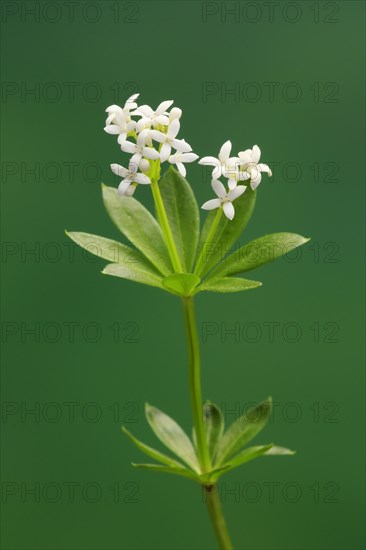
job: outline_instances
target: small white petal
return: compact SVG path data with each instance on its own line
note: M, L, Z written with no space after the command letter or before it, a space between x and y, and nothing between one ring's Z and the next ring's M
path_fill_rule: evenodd
M193 162L199 158L198 155L195 154L191 152L187 152L189 153L181 153L180 158L181 156L181 161L187 163Z
M175 163L180 162L180 155L174 154L175 155L171 155L168 159L168 161L172 164L177 164Z
M109 126L112 122L114 120L115 114L113 113L111 114L110 114L107 118L105 122L106 126Z
M233 206L231 202L225 202L223 206L224 213L229 220L231 220L234 218L235 212L234 206Z
M186 169L183 163L178 161L176 164L178 170L183 177L187 176L186 175Z
M230 177L228 180L228 186L230 190L234 190L235 189L237 185L237 181L235 177Z
M169 124L169 118L165 115L159 115L154 117L154 124L166 126L170 125Z
M173 100L166 100L168 101L164 101L161 103L160 104L156 110L156 115L160 115L164 113L174 102Z
M261 174L257 167L251 167L250 172L251 182L259 184L261 180Z
M254 168L252 168L251 171L251 176L250 185L253 190L254 190L257 188L261 181L261 174L259 171Z
M137 101L135 100L139 97L140 93L135 93L137 94L133 94L132 97L131 95L127 101L128 102Z
M137 184L132 183L127 189L125 193L125 196L132 196L136 190L137 186Z
M220 152L218 157L221 162L224 162L229 159L231 151L232 145L230 139L223 144L223 145L220 150Z
M261 154L260 148L256 145L253 146L252 155L252 162L257 164L259 162Z
M218 208L221 206L221 202L220 199L211 199L203 204L201 207L202 209L206 210L210 210Z
M148 105L143 105L138 108L138 114L140 114L144 116L145 117L149 117L153 116L154 112L152 108Z
M136 152L137 150L137 146L136 144L126 140L121 143L120 144L121 150L123 151L131 154Z
M151 184L151 180L150 179L146 174L136 173L133 177L133 181L140 184Z
M228 195L227 196L230 201L233 201L239 197L244 193L247 188L247 186L239 185L234 189L229 191Z
M169 143L165 142L162 146L160 152L160 156L161 162L165 162L167 160L171 153L171 147Z
M258 170L261 172L268 173L268 174L272 172L271 171L268 165L261 163L257 165Z
M192 149L191 147L185 140L181 139L172 139L171 141L171 145L178 151L182 153L186 153L191 151Z
M137 103L135 103L135 98L136 100L139 95L140 94L134 94L127 99L124 106L124 110L130 111L132 109L136 109L137 107Z
M149 126L151 125L150 120L148 117L142 117L136 124L136 132L139 133L145 126Z
M180 123L178 119L174 119L171 123L168 128L167 135L169 139L174 139L177 135L179 133L180 127Z
M137 172L139 166L142 159L142 155L139 151L138 153L135 153L131 158L129 164L129 168L130 170L132 166L133 168L132 170L134 173Z
M120 145L126 141L127 137L127 133L125 132L121 132L118 137L117 140Z
M211 183L211 186L213 190L218 197L223 199L227 195L226 190L222 182L217 179L213 179Z
M144 147L149 138L150 132L150 130L148 129L143 129L139 134L137 138L137 144L140 148Z
M127 190L131 184L132 183L130 179L124 179L119 185L118 189L118 193L121 195L125 195Z
M245 165L250 163L252 158L252 150L250 149L248 149L243 152L239 152L238 156L239 156L241 165Z
M149 134L152 139L159 142L159 143L163 143L165 142L167 138L166 134L156 130L150 130Z
M114 112L118 110L123 110L117 105L114 104L110 106L105 109L105 112L110 113Z
M116 125L107 125L104 129L105 132L112 135L116 135L120 134L120 127Z
M142 151L143 152L143 156L147 157L148 159L155 160L159 158L160 156L159 152L156 150L150 147L144 147Z
M216 166L220 166L221 165L220 161L216 158L211 156L207 156L200 159L199 164L204 165Z
M129 174L129 170L118 164L111 164L110 167L112 171L114 174L124 178L125 177Z

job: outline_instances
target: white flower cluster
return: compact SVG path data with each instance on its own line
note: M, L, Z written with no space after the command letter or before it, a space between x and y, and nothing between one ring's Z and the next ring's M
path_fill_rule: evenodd
M207 201L202 206L203 209L210 210L222 207L225 215L228 219L232 220L235 214L235 211L232 202L244 193L247 188L245 185L238 185L239 182L245 181L250 179L250 185L253 190L261 183L261 172L267 172L269 176L273 175L270 169L266 164L259 163L261 152L258 146L254 144L253 149L249 149L238 153L238 157L230 157L232 146L231 141L226 141L220 150L218 158L208 156L200 159L199 164L213 166L212 177L212 187L218 198ZM221 177L227 178L228 191L219 179Z
M118 142L122 151L132 154L127 168L117 164L111 164L112 171L122 179L118 188L120 195L132 196L138 184L150 184L151 180L148 174L151 167L151 161L159 160L163 162L167 161L175 165L182 175L186 176L186 169L184 163L194 162L199 156L192 152L192 148L185 140L177 138L180 128L181 109L173 107L168 114L167 110L172 106L173 101L163 101L155 111L148 105L138 106L136 102L139 94L134 94L126 102L123 108L116 105L112 105L106 109L108 115L104 129L107 133L118 136ZM158 148L154 148L153 140L159 144ZM129 136L136 141L127 140Z
M186 175L185 163L190 163L198 159L198 155L194 154L190 145L183 139L177 138L180 128L181 109L174 107L168 112L174 101L162 101L155 111L148 105L138 106L136 102L140 94L133 94L126 102L123 108L116 105L109 106L106 110L108 114L104 130L110 134L118 136L118 140L121 150L132 155L127 168L117 164L111 164L112 171L122 179L117 191L122 195L132 196L138 184L151 184L151 161L167 162L175 164L182 176ZM265 164L259 163L261 152L257 144L250 149L238 153L238 157L230 157L232 146L231 141L226 141L220 150L218 158L208 156L201 159L198 164L213 166L211 185L217 197L204 203L201 207L206 210L221 208L228 219L232 220L235 214L232 202L244 193L248 186L237 184L250 179L250 185L253 190L261 183L261 173L265 172L272 176L270 168ZM227 179L228 191L220 180L220 176ZM154 142L159 143L154 148Z

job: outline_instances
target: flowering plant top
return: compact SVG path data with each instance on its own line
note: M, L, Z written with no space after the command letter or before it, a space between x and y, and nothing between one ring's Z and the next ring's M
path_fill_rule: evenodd
M138 105L139 93L128 98L123 107L112 105L106 109L107 115L104 131L116 137L121 150L131 156L125 166L115 163L110 165L112 172L121 178L118 189L103 186L103 197L106 208L113 221L128 240L128 244L116 243L92 234L72 232L67 234L81 246L111 262L104 268L103 273L158 287L174 294L189 296L202 291L235 292L259 287L262 283L235 276L269 262L307 241L303 237L290 233L277 233L260 238L246 245L230 255L225 255L240 237L253 212L257 190L264 172L272 176L269 166L260 162L261 151L256 145L231 157L232 145L229 140L223 144L217 157L204 155L198 162L213 169L211 185L216 197L208 200L202 205L202 210L216 210L209 213L200 231L199 211L192 189L186 180L187 165L200 159L189 143L179 136L181 124L182 110L173 106L173 100L162 101L155 110L148 105ZM139 186L150 186L155 200L156 218L133 196ZM172 167L161 176L163 164L167 164Z

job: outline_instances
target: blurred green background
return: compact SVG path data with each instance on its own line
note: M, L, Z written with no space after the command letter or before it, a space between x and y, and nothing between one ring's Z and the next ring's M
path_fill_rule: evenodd
M3 270L2 549L7 550L165 550L214 549L216 544L199 489L185 480L134 470L129 463L145 459L120 432L121 423L151 445L155 441L142 415L145 400L168 412L190 432L191 420L187 383L185 342L179 300L158 290L99 275L104 263L84 254L65 237L64 228L120 238L102 207L100 181L117 186L108 164L125 160L114 139L103 132L106 107L140 90L142 102L153 106L169 98L184 110L181 134L199 155L216 155L223 142L231 138L235 152L260 144L263 161L274 167L274 178L263 177L255 213L245 233L245 240L276 231L293 231L313 238L300 252L252 274L264 283L260 290L234 295L201 294L196 301L202 345L204 396L222 404L228 423L249 403L272 395L276 404L272 422L258 438L258 443L275 442L298 450L295 457L259 459L225 476L221 488L225 511L236 549L258 550L354 550L364 548L364 516L363 251L364 176L361 162L364 152L364 2L336 2L117 2L2 2L2 131L3 141L2 182ZM199 165L188 166L188 177L201 204L213 195ZM138 189L137 197L151 207L150 189Z

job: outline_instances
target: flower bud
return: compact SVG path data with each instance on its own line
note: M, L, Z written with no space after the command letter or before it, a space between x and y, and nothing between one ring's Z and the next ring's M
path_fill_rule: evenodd
M176 107L173 107L169 114L169 121L171 122L176 119L178 120L180 119L182 115L182 111L180 108Z

